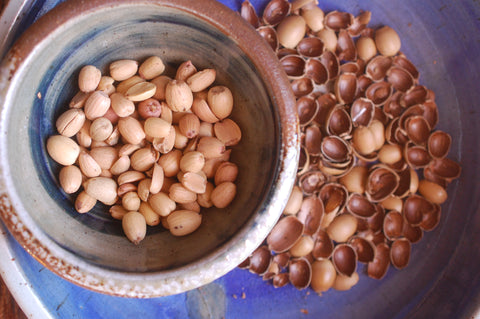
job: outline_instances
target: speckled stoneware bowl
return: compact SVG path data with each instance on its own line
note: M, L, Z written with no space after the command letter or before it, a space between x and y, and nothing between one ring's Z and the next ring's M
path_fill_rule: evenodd
M200 0L144 1L120 0L68 1L56 7L25 32L3 61L0 79L1 116L0 121L0 209L2 219L12 234L28 252L53 272L76 284L100 292L114 295L141 298L174 294L201 286L223 275L238 265L262 242L276 222L285 204L294 181L299 147L298 126L294 109L294 100L288 82L269 47L240 16L216 1ZM143 59L151 55L159 55L171 69L189 58L200 69L211 67L217 70L217 81L233 89L235 104L232 118L243 128L242 142L233 149L232 157L239 166L238 193L233 203L225 210L210 209L204 212L201 228L189 236L174 237L160 226L148 228L146 239L136 246L129 242L123 234L120 222L110 218L106 207L98 205L89 214L77 214L74 209L72 199L60 190L57 180L59 168L47 155L45 145L46 138L55 133L55 118L68 107L68 102L76 92L78 71L84 64L93 64L105 70L111 61L123 58Z

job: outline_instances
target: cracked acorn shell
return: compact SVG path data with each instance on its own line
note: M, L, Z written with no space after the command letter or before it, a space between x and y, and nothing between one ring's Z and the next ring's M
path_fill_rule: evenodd
M326 122L326 130L329 135L334 135L345 138L350 136L353 126L351 121L350 116L345 107L337 105L330 111L327 117Z
M268 236L267 239L268 248L276 253L281 253L286 251L290 249L300 238L304 231L304 227L303 223L299 221L297 217L291 215L281 218L279 221L274 227Z
M322 40L316 37L304 37L298 44L296 48L297 52L302 56L309 58L319 57L323 52L324 50L324 45Z
M356 94L357 86L357 76L353 73L341 73L337 78L334 85L334 90L338 101L342 104L351 104L354 100Z
M376 82L370 85L365 92L365 97L370 100L372 101L375 106L380 106L386 103L387 100L392 96L393 92L392 87L390 83L383 81L379 81L381 82Z
M317 125L313 124L314 125L310 125L305 128L304 143L305 147L309 154L314 155L312 156L317 156L321 154L322 136L321 130L320 129Z
M259 275L263 275L268 269L271 263L271 254L268 247L263 245L259 247L250 255L249 260L250 264L249 265L249 271L250 271Z
M312 79L313 82L317 85L323 85L327 83L328 81L328 71L327 69L318 59L314 58L307 58L305 66L305 76L308 78Z
M305 198L302 203L301 207L297 215L298 220L304 225L304 229L303 233L306 235L314 235L318 230L321 224L321 221L323 217L324 211L323 202L316 196L312 195Z
M357 59L357 50L354 42L352 38L347 30L342 30L338 33L337 42L337 48L336 50L339 60L348 61L353 61Z
M381 165L376 165L370 172L367 181L366 188L365 192L368 199L374 202L380 202L387 198L394 193L398 186L400 178L396 172L389 168Z
M411 195L405 200L403 208L403 214L407 222L413 226L417 226L421 223L423 219L423 215L435 209L435 206L429 201L422 196L417 195L413 194L415 195Z
M431 133L429 137L427 142L429 154L434 158L443 158L449 153L452 139L449 134L442 131L436 131Z
M357 256L357 260L362 263L368 263L373 261L375 257L375 247L373 243L369 240L366 239L359 236L353 236L349 239L348 243L355 251Z
M289 264L289 279L291 284L296 288L300 290L307 288L310 284L312 279L312 268L310 262L306 258L302 257L300 258L296 258L291 260Z
M291 7L291 3L286 0L270 0L267 4L263 12L262 18L265 24L275 26L282 22L290 13Z
M302 77L305 75L305 71L306 61L304 58L297 54L290 54L285 56L280 59L280 63L282 66L287 75L290 79L297 79Z
M389 267L390 263L390 249L388 245L384 243L381 243L375 246L375 256L373 261L368 263L367 268L367 273L369 277L376 279L382 279L385 275Z
M332 262L335 268L339 274L344 275L349 277L353 275L356 271L357 265L357 256L356 252L351 245L347 244L340 244L335 247L332 256Z
M349 197L346 206L347 210L353 215L360 218L367 218L371 217L377 213L376 206L365 197L361 194L357 193L352 193Z
M321 152L324 158L331 162L338 163L344 163L350 160L351 158L352 151L349 144L343 139L337 136L330 136L324 137L321 143Z
M258 28L260 24L260 20L257 14L255 9L249 0L246 0L242 2L240 12L241 17L251 24L254 28Z
M321 187L325 184L326 180L325 175L321 171L317 170L311 170L299 176L298 180L298 184L305 195L309 196L319 191Z
M408 264L410 259L411 249L411 243L405 238L395 239L391 245L390 250L390 259L393 266L398 269L404 269Z
M334 79L338 76L340 68L340 63L337 56L332 52L327 50L327 51L322 52L324 53L320 56L320 61L327 69L328 70L329 80L333 80Z
M330 258L334 248L334 244L332 240L328 235L326 231L320 229L315 235L314 248L313 246L312 255L313 257L318 260L322 259L326 259Z
M297 99L296 103L297 111L299 118L299 124L302 126L306 125L312 122L315 117L316 117L318 110L318 103L316 99L315 99L311 96L305 96L298 99Z
M330 29L334 31L339 31L343 29L347 29L353 22L353 15L347 12L331 11L325 16L324 21L325 26Z
M397 211L389 211L385 216L383 224L383 233L385 234L386 238L390 240L394 240L401 237L403 234L403 225L404 219L402 215L402 214Z
M366 98L358 98L352 103L350 110L350 115L352 122L353 126L364 126L368 127L372 121L374 117L375 111L375 107L372 101Z
M302 78L292 80L291 85L291 86L296 98L298 99L298 98L306 96L313 92L314 88L314 83L312 79L308 77L300 77Z
M377 82L383 80L386 76L386 75L392 64L392 59L384 56L379 55L374 57L367 63L365 71L366 75L371 78L374 82Z
M259 35L265 39L272 49L272 50L277 51L279 47L279 44L277 32L272 26L267 25L265 26L261 26L257 28L257 31Z

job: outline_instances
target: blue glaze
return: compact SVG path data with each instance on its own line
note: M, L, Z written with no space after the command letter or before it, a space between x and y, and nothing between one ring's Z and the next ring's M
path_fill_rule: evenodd
M476 105L480 99L480 90L476 89L480 81L480 7L477 1L388 1L368 0L359 2L349 0L345 1L324 1L319 5L326 11L338 9L358 14L362 9L372 11L372 26L387 24L398 30L402 39L402 51L414 62L421 72L420 82L435 92L440 111L439 128L452 134L453 144L449 157L462 162L463 174L459 181L449 185L449 199L443 207L442 221L435 231L425 234L420 243L414 245L410 266L401 272L391 268L381 282L367 278L360 267L360 283L348 292L328 291L320 297L310 290L298 291L290 286L278 289L245 270L237 269L209 285L190 292L168 297L139 300L107 296L85 290L59 278L34 260L10 237L12 250L34 290L53 316L63 318L198 318L198 310L206 311L213 318L433 318L462 318L471 316L477 310L480 293L480 215L476 213L479 206L479 193L477 168L479 163L478 112ZM39 16L55 5L56 1L45 0L37 2L25 20L23 30ZM224 4L235 10L239 9L242 1L223 0ZM259 12L265 7L267 0L251 0ZM302 308L309 314L301 313Z

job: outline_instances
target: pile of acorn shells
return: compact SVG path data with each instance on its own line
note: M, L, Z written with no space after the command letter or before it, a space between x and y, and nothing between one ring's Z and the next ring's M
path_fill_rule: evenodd
M435 128L439 117L434 93L419 83L419 73L416 67L400 50L401 44L400 37L392 28L385 26L375 30L368 27L371 15L367 10L356 16L346 12L333 11L325 14L314 0L271 0L259 17L249 0L243 2L240 13L272 47L291 82L296 101L301 130L301 151L296 182L282 216L267 238L265 243L239 266L272 281L275 288L290 284L299 289L310 287L319 294L329 289L348 290L359 281L356 265L363 262L368 276L377 279L383 278L391 265L400 270L408 265L413 244L421 240L424 232L433 230L438 224L441 216L441 205L447 198L446 186L460 176L461 168L459 164L447 158L451 143L450 135Z

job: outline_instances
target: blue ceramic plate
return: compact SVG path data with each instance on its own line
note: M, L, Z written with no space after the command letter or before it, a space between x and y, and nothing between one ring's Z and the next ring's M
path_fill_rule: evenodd
M468 318L476 315L480 299L480 235L479 194L477 170L480 146L477 138L480 134L476 104L480 101L480 3L475 1L449 1L435 0L427 1L405 0L385 1L366 0L359 2L347 0L340 2L326 0L319 5L327 12L336 9L357 14L363 10L370 10L372 14L371 26L389 25L398 31L402 39L402 50L421 71L420 82L435 92L440 115L439 128L451 134L454 142L449 157L462 163L463 175L448 187L449 199L443 206L441 223L435 230L425 234L421 241L414 245L409 267L401 271L390 268L385 278L380 281L368 278L360 268L360 282L348 292L328 291L320 297L310 290L298 291L291 286L275 289L259 277L244 270L237 269L208 285L189 292L173 296L143 300L127 299L98 294L73 285L59 278L34 260L8 235L0 237L7 256L13 258L15 266L2 262L3 276L26 312L42 317L75 318L302 318ZM22 19L17 35L41 15L56 5L56 1L37 1ZM221 1L234 10L238 10L242 1L225 1ZM260 12L268 1L251 1ZM23 281L30 289L20 289L13 286Z

